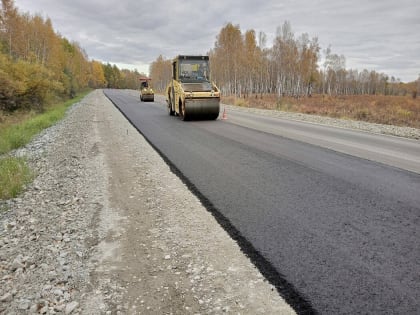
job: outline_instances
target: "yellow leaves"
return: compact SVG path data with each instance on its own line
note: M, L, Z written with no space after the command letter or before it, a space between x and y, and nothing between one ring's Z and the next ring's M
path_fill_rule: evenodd
M153 80L153 85L156 90L160 92L163 92L170 80L172 75L171 64L171 60L164 59L161 54L150 66L150 76Z
M14 62L8 57L0 53L0 109L7 110L14 110L20 108L41 108L51 94L61 92L63 88L62 84L54 79L54 74L44 66L21 60Z
M0 53L0 109L4 109L8 110L16 108L16 102L12 99L14 95L21 94L25 89L24 83L16 79L14 75L14 65L6 55Z
M95 88L106 86L106 81L102 65L95 61L90 62L85 52L77 43L69 41L54 31L51 20L40 15L20 14L15 6L13 0L2 0L0 11L0 109L7 110L14 110L20 108L41 108L53 95L61 97L73 95L80 90L90 86Z
M91 87L97 88L104 87L105 87L106 83L105 75L104 72L102 64L102 63L99 62L94 60L91 63L91 69L92 67L91 76Z

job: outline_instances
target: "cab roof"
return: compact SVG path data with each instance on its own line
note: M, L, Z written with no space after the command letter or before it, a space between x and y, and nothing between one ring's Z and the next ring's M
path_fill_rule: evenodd
M177 60L209 60L209 56L205 55L179 55L174 59Z

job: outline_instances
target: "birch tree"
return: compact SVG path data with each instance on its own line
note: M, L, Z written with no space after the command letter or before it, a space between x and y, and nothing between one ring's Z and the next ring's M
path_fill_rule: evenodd
M165 59L162 55L158 55L160 56L153 62L151 64L149 68L149 73L152 80L153 88L162 93L171 79L172 73L171 64L171 60Z

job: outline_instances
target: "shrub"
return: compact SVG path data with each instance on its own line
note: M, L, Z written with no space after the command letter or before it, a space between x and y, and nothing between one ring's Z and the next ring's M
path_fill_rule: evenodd
M48 101L50 97L62 91L63 87L61 83L55 80L51 71L39 64L35 64L21 60L16 62L12 60L4 54L0 54L0 110L10 111L14 111L18 109L34 109L38 111L42 111L43 107Z

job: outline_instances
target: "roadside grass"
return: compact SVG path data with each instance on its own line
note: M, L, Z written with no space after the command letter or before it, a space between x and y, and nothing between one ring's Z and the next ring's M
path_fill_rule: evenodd
M48 106L43 113L37 114L33 112L18 113L10 117L3 115L1 120L5 122L0 125L0 155L23 146L30 142L32 138L44 129L49 127L64 117L66 111L68 107L82 99L89 92L85 92L72 99L53 106Z
M295 112L353 120L364 121L383 124L409 127L420 128L420 98L415 99L410 96L359 95L345 96L314 95L311 97L301 97L297 98L289 97L283 97L279 99L276 95L253 95L246 98L240 98L232 96L222 97L222 102L233 105L283 111Z
M7 199L16 197L23 189L25 185L29 183L33 179L32 173L23 158L7 157L0 159L0 199Z
M37 114L34 112L22 112L11 115L0 115L0 199L7 199L16 197L23 189L25 185L31 181L33 177L32 173L26 163L24 158L13 157L7 154L14 149L24 146L32 140L38 133L54 124L63 118L68 107L79 101L91 91L89 90L70 100L51 106L46 107L42 113Z

